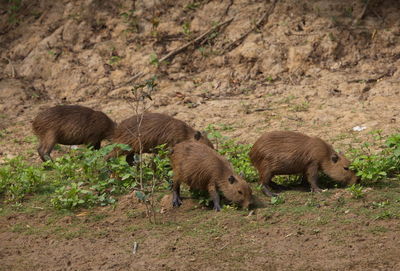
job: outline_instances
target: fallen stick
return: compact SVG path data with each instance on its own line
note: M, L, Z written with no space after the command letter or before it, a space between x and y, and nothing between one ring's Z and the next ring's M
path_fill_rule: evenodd
M369 2L369 0L366 0L366 2L362 11L358 17L353 21L353 25L357 24L363 17L367 9Z
M195 39L174 50L169 53L160 59L159 62L160 63L179 53L184 50L191 45L196 43L201 40L208 35L217 29L229 23L234 19L232 18L219 24L211 28L207 31Z
M277 0L273 0L271 5L270 7L256 23L255 26L246 32L237 39L226 46L224 52L230 51L231 50L238 46L239 43L243 40L252 32L256 29L260 27L265 20L268 20L269 15L272 13L275 8L276 4L279 1Z

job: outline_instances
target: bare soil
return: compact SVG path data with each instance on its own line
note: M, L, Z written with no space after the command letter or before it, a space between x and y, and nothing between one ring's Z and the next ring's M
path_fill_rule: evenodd
M384 135L398 131L400 95L400 3L396 0L370 0L364 13L365 1L305 0L252 1L234 0L212 1L70 1L23 1L18 11L12 11L13 1L0 1L0 161L22 154L34 163L40 162L31 128L31 119L43 108L57 104L82 104L103 111L118 122L134 114L132 89L156 75L157 89L152 95L150 111L168 113L201 129L213 123L227 135L242 143L253 143L264 131L292 130L322 137L340 150L347 151L368 139L370 131L381 130ZM400 270L399 220L396 216L388 217L371 203L390 199L393 213L399 212L400 190L397 185L371 189L364 200L353 200L344 189L331 189L323 194L314 196L307 192L285 192L286 203L278 206L270 204L268 198L258 195L262 203L249 217L247 212L228 209L220 213L199 207L197 202L186 199L182 208L173 211L160 204L159 225L149 224L142 206L129 195L121 198L116 208L98 208L66 214L54 211L36 199L27 202L22 210L4 204L0 205L0 270ZM215 24L234 18L231 22L198 43L193 44L164 63L157 64L157 60L207 31ZM139 245L136 255L131 252L134 241ZM361 131L353 131L354 126L366 127Z

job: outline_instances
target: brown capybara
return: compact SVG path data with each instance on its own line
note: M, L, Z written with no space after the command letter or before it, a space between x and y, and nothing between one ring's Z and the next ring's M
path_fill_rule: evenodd
M310 137L301 133L288 131L274 131L263 134L254 144L249 154L252 163L258 171L260 183L263 184L263 193L269 196L274 196L270 189L270 184L271 180L274 175L289 174L302 174L308 181L311 186L311 190L315 192L320 192L321 190L317 185L318 171L322 171L334 180L348 184L358 183L358 179L354 172L349 169L350 162L341 154L335 152L331 145L317 137Z
M39 139L40 143L38 150L41 159L44 161L51 159L50 154L55 144L74 145L86 144L92 146L96 149L100 148L102 140L111 138L116 125L107 115L100 111L96 111L86 107L77 105L57 105L40 112L33 121L32 125L34 132Z
M121 155L127 155L126 160L131 165L133 164L134 154L143 153L151 153L155 147L162 144L167 144L168 147L172 147L180 142L193 139L208 146L208 147L213 148L212 143L208 140L207 136L198 131L195 130L184 122L167 115L159 113L145 113L143 114L135 115L121 122L115 130L112 140L113 143L127 144L131 147L131 151L122 151L118 148L114 149L111 153L106 156L106 160Z
M235 174L231 165L225 158L212 149L195 141L185 141L176 145L173 149L171 156L171 160L173 172L173 207L179 207L182 203L180 196L180 186L181 182L188 184L191 188L208 191L210 196L213 201L215 210L220 211L220 201L218 191L221 191L226 199L239 204L244 208L248 208L252 197L252 192L248 183L239 176Z

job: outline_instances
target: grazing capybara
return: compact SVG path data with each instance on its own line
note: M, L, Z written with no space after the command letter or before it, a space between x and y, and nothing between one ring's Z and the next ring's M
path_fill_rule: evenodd
M106 160L121 155L127 155L126 159L129 164L132 165L134 160L134 154L143 153L151 153L155 147L162 144L167 144L168 147L172 147L180 142L193 139L208 146L208 147L213 148L212 143L208 140L207 136L198 131L195 130L184 122L167 115L159 113L142 113L144 114L135 115L121 122L115 130L112 140L113 143L127 144L131 147L131 151L123 151L117 148L114 149L111 153L106 156Z
M57 105L40 112L33 121L32 125L34 132L39 139L40 143L38 150L41 159L44 161L51 159L50 154L55 144L74 145L86 144L92 146L96 149L100 148L102 139L109 139L112 135L116 125L107 115L100 111L96 111L86 107L78 105Z
M180 186L181 182L188 184L191 188L208 191L210 196L213 201L215 210L220 212L220 200L218 191L221 191L225 198L231 201L240 204L243 208L248 208L251 201L252 193L251 189L248 183L239 176L235 174L231 165L224 157L218 154L215 150L208 147L195 141L185 141L176 145L173 149L171 157L172 168L174 173L173 178L173 207L179 207L182 203L180 196Z
M348 184L353 184L358 182L358 178L353 171L349 169L350 162L341 154L335 152L331 145L317 137L310 137L301 133L288 131L274 131L263 134L254 144L249 154L252 163L258 171L260 183L263 184L263 193L269 196L274 196L270 189L269 183L274 175L289 174L303 174L307 179L311 186L311 190L315 192L320 192L321 190L317 185L318 171L322 171L334 180Z

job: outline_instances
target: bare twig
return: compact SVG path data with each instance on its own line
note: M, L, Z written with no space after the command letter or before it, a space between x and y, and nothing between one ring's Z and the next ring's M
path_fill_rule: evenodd
M243 34L237 39L232 42L226 46L224 51L225 53L237 47L250 33L259 28L264 24L268 22L269 14L270 16L273 12L278 1L279 0L273 0L269 8L263 15L256 23L253 27Z
M368 8L369 0L366 0L365 4L363 9L357 18L353 20L353 25L357 24L363 17L364 16L367 9Z
M136 74L130 79L129 80L119 84L115 86L114 87L112 90L123 87L124 86L128 85L132 83L137 79L142 76L143 76L144 73L143 72L139 72Z
M387 76L390 76L390 71L386 73L374 78L362 79L355 79L347 81L347 83L372 83L380 81L381 79Z
M233 19L234 18L232 18L228 20L218 24L202 34L195 39L174 50L169 53L160 59L159 62L160 63L174 56L184 50L191 45L196 43L198 42L210 34L214 31L223 26L230 23Z
M225 9L224 16L227 16L229 11L229 10L233 4L233 0L229 0L229 2L227 8Z

